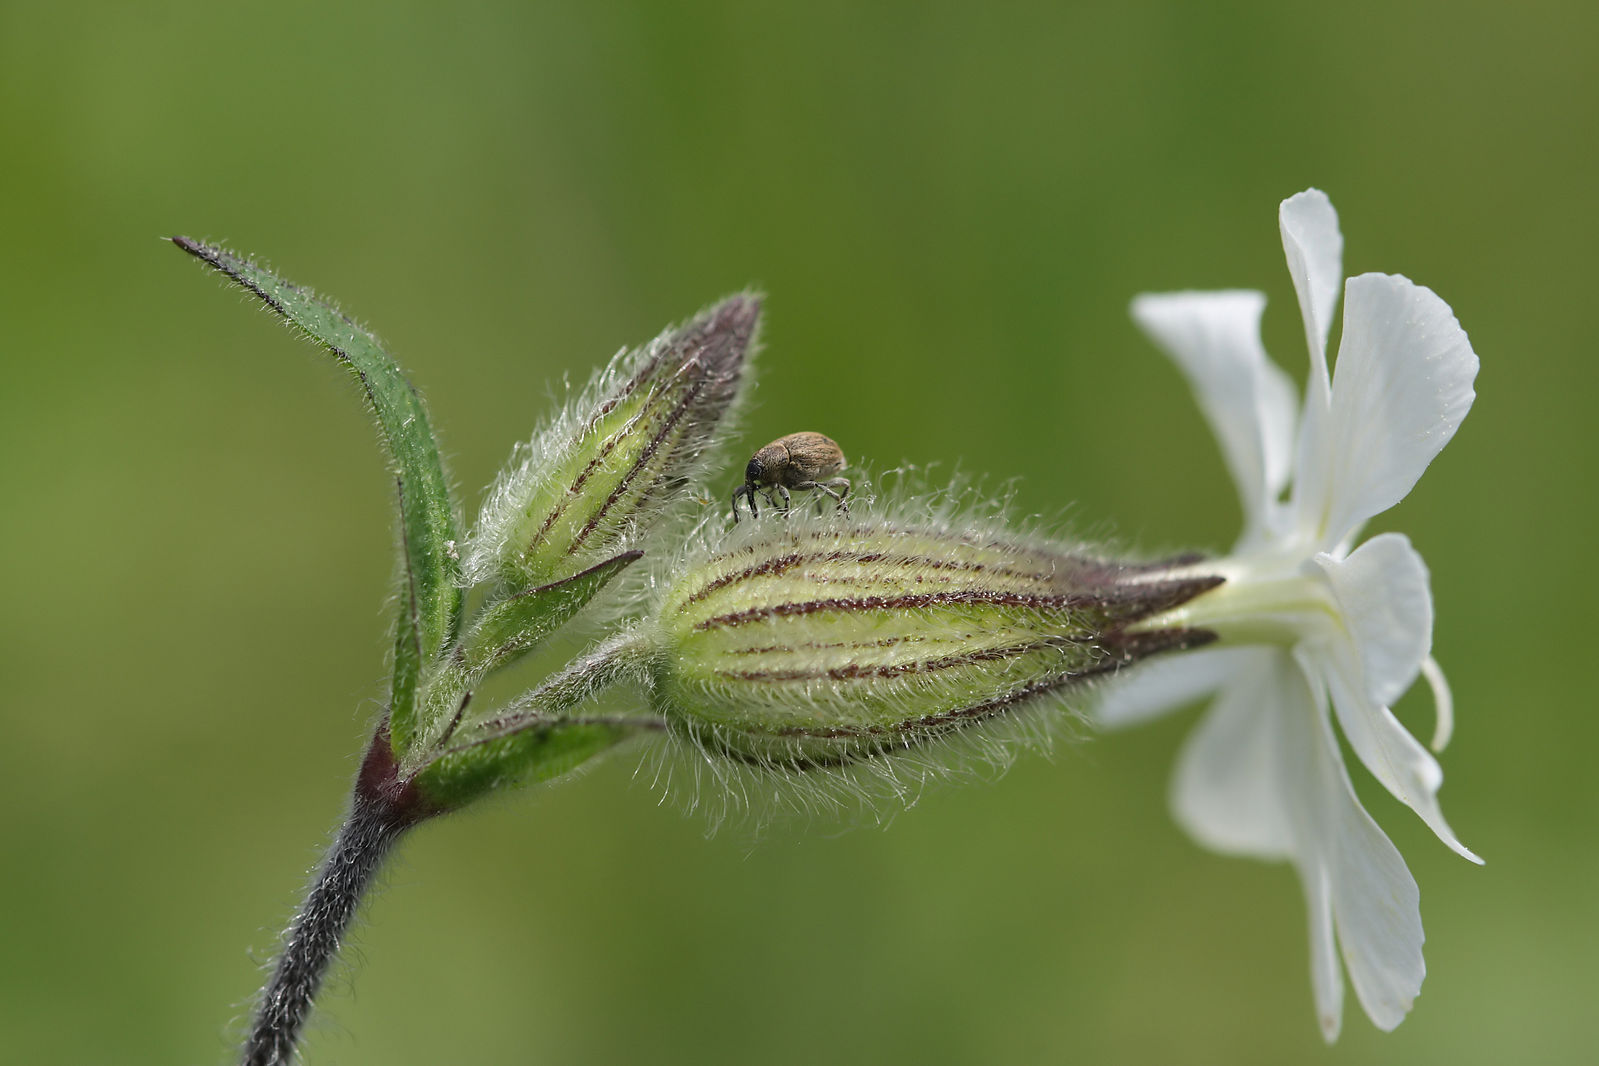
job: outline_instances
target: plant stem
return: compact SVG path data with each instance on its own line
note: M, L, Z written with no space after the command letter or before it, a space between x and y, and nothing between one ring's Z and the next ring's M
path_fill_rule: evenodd
M355 915L360 902L393 845L411 827L433 812L420 805L410 784L399 779L385 728L375 735L356 783L350 811L321 865L302 906L292 922L270 978L261 993L254 1021L241 1054L241 1066L283 1066L290 1062L312 1003Z

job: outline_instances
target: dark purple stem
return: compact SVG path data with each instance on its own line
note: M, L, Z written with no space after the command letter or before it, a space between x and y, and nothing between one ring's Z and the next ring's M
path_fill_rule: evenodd
M292 1060L298 1039L315 997L343 941L363 897L393 845L411 827L435 812L425 806L408 782L400 780L386 730L377 731L356 782L350 811L317 873L305 901L292 922L270 978L262 991L250 1032L241 1053L241 1066L284 1066Z

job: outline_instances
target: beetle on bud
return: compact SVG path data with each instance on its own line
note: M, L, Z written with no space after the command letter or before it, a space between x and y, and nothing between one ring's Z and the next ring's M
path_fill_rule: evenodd
M731 502L735 524L739 519L739 500L747 499L752 517L759 516L755 497L757 490L765 495L769 504L780 511L787 512L790 506L790 491L816 490L825 493L837 502L838 510L847 513L846 498L852 483L843 477L821 480L843 468L847 464L841 449L831 438L815 431L801 431L779 438L759 450L747 464L744 483L734 490Z

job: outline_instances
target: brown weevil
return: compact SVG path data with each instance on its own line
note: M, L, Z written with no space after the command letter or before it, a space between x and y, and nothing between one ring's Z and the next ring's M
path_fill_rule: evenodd
M784 512L790 508L790 490L820 490L837 501L838 509L847 513L845 498L852 483L841 476L821 481L845 466L845 458L839 446L830 438L820 433L805 431L786 435L761 448L749 461L745 474L745 483L733 491L732 502L734 522L739 521L739 500L747 498L752 518L758 515L756 492L764 494L769 504Z

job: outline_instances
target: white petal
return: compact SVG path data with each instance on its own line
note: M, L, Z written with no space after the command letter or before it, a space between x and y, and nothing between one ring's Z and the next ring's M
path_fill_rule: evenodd
M1223 851L1292 860L1300 876L1307 904L1312 988L1322 1035L1331 1043L1341 1030L1343 994L1340 952L1362 1006L1378 1027L1392 1030L1408 1012L1425 975L1417 888L1396 849L1358 803L1328 720L1324 682L1303 654L1257 649L1237 670L1183 752L1173 793L1176 816L1201 842Z
M1303 692L1282 692L1284 652L1267 648L1247 648L1209 710L1187 740L1178 761L1171 795L1174 817L1198 842L1213 850L1268 859L1286 859L1294 854L1294 840L1280 792L1281 720L1287 706L1304 700ZM1291 669L1291 680L1301 691L1305 685L1296 667Z
M1333 313L1342 279L1342 259L1343 241L1336 212L1326 194L1316 189L1308 189L1282 202L1279 211L1279 226L1286 256L1299 301L1312 360L1311 389L1326 381L1326 348Z
M1176 362L1194 390L1201 409L1218 440L1240 495L1246 526L1245 540L1261 528L1267 508L1287 485L1295 416L1294 388L1285 374L1268 359L1260 339L1260 320L1266 297L1257 291L1238 291L1143 294L1134 300L1130 310L1135 321Z
M1339 1031L1342 988L1331 946L1333 928L1358 999L1376 1026L1389 1031L1404 1019L1425 976L1418 890L1397 850L1358 802L1329 724L1319 682L1291 667L1304 693L1282 718L1280 771L1285 804L1294 827L1298 855L1296 859L1310 912L1312 980L1324 1036L1331 1042ZM1284 693L1292 688L1285 677Z
M1341 1030L1344 989L1343 977L1335 944L1332 893L1324 863L1297 863L1305 896L1308 915L1312 991L1320 1027L1326 1043L1336 1042Z
M1380 1029L1392 1030L1411 1008L1425 975L1418 889L1396 848L1358 802L1324 712L1319 706L1313 716L1296 718L1292 724L1303 730L1305 786L1298 795L1304 806L1296 808L1306 846L1300 862L1309 900L1314 898L1309 885L1325 885L1344 961L1362 1007Z
M1093 713L1097 724L1105 728L1118 728L1141 723L1196 702L1214 693L1234 672L1239 662L1248 659L1254 648L1206 648L1152 659L1142 663L1109 681L1100 689Z
M1292 379L1268 358L1266 365L1267 370L1257 381L1262 394L1258 402L1262 418L1266 476L1269 498L1274 502L1287 486L1292 472L1299 407L1297 391Z
M1389 792L1416 812L1447 846L1474 863L1483 861L1460 842L1444 818L1436 795L1442 783L1442 770L1429 752L1407 732L1387 707L1370 699L1360 681L1358 667L1352 649L1333 647L1318 652L1302 649L1296 653L1308 674L1320 674L1328 686L1340 726L1358 758Z
M1330 860L1334 915L1342 954L1358 999L1375 1026L1388 1032L1396 1027L1410 1010L1426 974L1422 948L1425 938L1419 913L1419 891L1398 850L1355 799L1341 764L1345 803L1335 839L1335 850Z
M1325 194L1311 188L1283 202L1279 211L1279 225L1288 264L1300 305L1310 359L1304 405L1294 463L1296 512L1304 513L1303 500L1322 500L1326 496L1330 386L1326 347L1342 269L1342 239L1337 216ZM1296 525L1305 526L1304 520L1296 518Z
M1351 802L1329 786L1338 779L1337 748L1324 743L1325 699L1290 656L1277 649L1256 649L1223 691L1183 751L1173 788L1174 815L1200 842L1225 852L1291 859L1299 872L1307 906L1312 990L1320 1026L1327 1042L1337 1039L1341 1026L1344 986L1334 936L1335 885L1330 861L1338 801Z
M1404 497L1453 435L1473 403L1478 359L1449 307L1430 290L1396 275L1365 274L1348 281L1343 331L1324 443L1318 452L1326 479L1320 492L1295 503L1301 522L1324 547L1331 547Z
M1387 532L1364 543L1344 561L1322 553L1315 557L1333 588L1364 675L1364 688L1373 702L1389 706L1411 687L1431 647L1433 615L1427 567L1404 535Z

